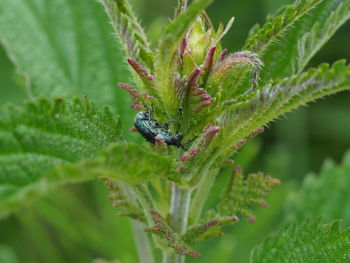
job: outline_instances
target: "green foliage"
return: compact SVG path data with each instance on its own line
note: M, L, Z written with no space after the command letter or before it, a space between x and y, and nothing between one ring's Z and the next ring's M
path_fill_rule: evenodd
M166 240L168 246L173 249L176 253L182 255L186 255L194 257L200 257L200 254L187 245L179 235L170 228L168 224L165 220L158 212L151 210L150 212L152 216L152 218L154 225L151 229L146 229L146 231L150 232L160 237L165 240Z
M290 28L278 42L269 48L262 58L265 61L269 61L268 65L262 72L261 77L264 82L268 81L271 78L283 78L299 72L303 69L315 54L335 32L336 30L350 18L349 11L350 0L323 0L318 6L302 17Z
M218 213L222 216L230 216L239 214L245 216L249 218L250 223L255 223L255 218L252 211L252 206L257 205L264 207L268 207L267 202L263 198L270 191L272 187L280 183L279 179L272 178L268 176L265 176L261 173L254 174L250 174L245 178L243 171L239 168L234 169L229 181L226 189L221 197L216 209Z
M114 144L100 152L96 157L84 160L74 164L61 166L56 169L54 175L49 178L51 180L61 182L66 182L84 180L89 180L97 178L111 178L120 180L132 184L134 184L161 178L166 179L173 179L177 173L173 163L170 158L155 153L141 146L132 143L128 144Z
M146 229L153 234L153 241L164 251L164 262L179 262L184 260L177 254L197 257L201 255L189 246L196 241L223 234L222 226L237 222L236 213L248 217L250 223L254 223L252 205L268 206L263 197L280 181L256 172L245 177L240 169L236 169L226 186L216 209L206 209L205 217L201 218L203 208L220 168L248 141L264 131L262 127L287 112L321 97L350 88L350 66L341 60L330 66L326 64L301 72L310 59L349 17L350 0L300 0L282 9L264 25L253 29L242 51L229 54L228 50L222 48L220 41L232 26L233 18L224 29L223 24L216 30L204 10L213 0L195 0L187 7L187 0L179 0L174 19L164 28L156 50L152 52L146 36L127 0L101 0L124 49L133 73L135 87L121 82L118 86L132 95L132 107L137 110L149 110L148 120L151 132L155 131L155 147L146 147L122 141L120 121L108 107L101 109L86 98L66 102L64 97L85 94L91 96L98 104L108 104L128 121L127 105L121 89L114 93L113 87L125 72L118 53L114 52L113 42L101 8L93 2L80 0L73 2L56 0L49 4L43 0L11 1L0 0L1 15L0 22L11 26L0 28L0 38L9 55L24 78L30 96L61 97L52 102L48 99L41 99L28 103L23 109L9 107L0 115L0 215L5 215L23 203L50 191L54 187L64 184L104 178L119 215L126 215L154 227ZM254 261L261 262L281 258L281 262L297 258L302 261L311 257L316 260L348 259L348 230L341 230L337 221L323 226L319 220L311 220L300 225L296 224L280 232L260 246L252 256ZM166 144L164 137L182 142L179 150ZM147 246L147 239L142 238L140 248L151 251ZM154 260L143 252L141 260L148 263ZM325 183L321 180L320 186L331 181L330 176L324 176ZM262 77L259 82L259 74L262 69Z
M301 72L305 67L311 59L330 38L340 26L342 26L346 21L350 19L350 1L344 1L339 4L334 11L333 10L327 18L322 22L318 20L314 23L313 28L300 39L298 41L298 46L297 53L298 51L297 62L295 66L294 64L295 62L290 63L297 68L292 72Z
M223 236L224 234L222 230L222 226L229 225L236 223L236 222L240 220L235 216L231 217L222 217L218 219L212 220L208 222L203 224L199 224L189 227L187 232L182 236L183 240L187 243L190 244L194 243L198 241L207 239L211 237L219 236Z
M182 13L164 29L163 37L160 40L157 55L155 76L158 81L159 91L158 95L167 106L165 110L168 116L170 116L176 112L179 105L177 105L178 100L174 100L175 96L174 84L175 78L174 71L176 67L176 55L178 46L181 40L189 29L192 24L201 13L213 0L196 0Z
M288 204L287 215L297 218L300 222L311 216L315 216L322 215L327 220L332 220L337 218L341 218L347 227L350 223L350 208L349 210L350 199L348 192L350 185L350 179L349 175L350 171L350 151L344 157L342 164L337 167L332 161L328 160L324 163L319 175L314 174L310 174L305 177L301 190L292 194Z
M240 108L227 112L222 119L223 125L227 125L221 134L225 144L237 145L242 138L249 137L249 132L262 126L286 112L293 110L300 106L319 98L340 91L349 89L350 81L350 66L345 64L345 61L338 61L330 67L326 64L321 65L315 69L310 69L306 72L284 79L272 81L268 84L255 92L249 99L249 96ZM227 157L231 153L230 149L225 149L224 153Z
M154 69L154 59L148 41L142 27L138 22L135 15L130 6L128 2L124 0L101 0L102 4L103 4L108 15L114 30L117 34L119 40L123 46L127 56L137 59L141 60L152 72Z
M49 171L56 165L65 164L93 156L103 148L112 143L120 141L121 128L119 119L106 107L102 110L86 98L75 98L70 102L60 99L56 99L52 102L46 99L40 99L28 102L25 108L5 107L1 113L0 130L0 149L1 153L0 162L0 182L1 196L0 215L5 214L14 209L26 199L34 198L39 194L47 190L43 180Z
M294 223L289 226L285 227L267 239L253 251L251 258L251 262L267 263L272 262L280 263L281 262L293 262L324 263L332 262L336 263L347 262L350 260L350 240L349 236L350 232L350 228L342 229L340 221L336 221L326 224L322 224L320 218L312 218L300 224Z
M252 32L254 32L249 38L246 43L245 49L250 50L257 53L261 55L265 49L275 41L282 37L283 33L297 21L301 17L308 12L324 0L298 0L293 4L286 6L282 9L273 17L268 17L267 22L261 28L255 27Z
M123 120L130 121L127 104L129 100L124 91L114 88L118 82L128 79L127 73L122 61L123 57L111 34L111 26L106 22L107 17L99 4L95 1L76 0L68 3L64 0L57 0L48 2L44 0L15 0L11 1L1 0L0 5L1 14L0 19L0 36L1 42L16 68L23 78L27 89L28 96L45 96L49 97L60 96L68 97L86 95L100 105L108 104L122 116Z

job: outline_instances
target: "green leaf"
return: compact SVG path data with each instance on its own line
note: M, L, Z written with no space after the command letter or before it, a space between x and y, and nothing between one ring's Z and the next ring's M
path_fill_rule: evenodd
M297 23L286 32L284 37L275 45L271 46L261 60L268 62L268 63L262 72L261 77L263 81L269 80L271 78L283 78L302 71L309 61L317 52L330 38L340 26L344 24L350 17L350 0L324 0L321 4L301 18Z
M275 16L267 18L267 22L260 28L256 24L251 31L250 36L247 40L243 50L249 50L259 55L263 62L267 62L262 72L270 69L272 63L281 66L269 57L269 59L263 54L272 48L275 42L281 41L285 37L286 31L290 29L299 19L303 17L323 0L297 0L294 4L288 5L281 9ZM245 67L235 71L235 77L233 85L236 89L240 86L242 82L247 81L248 69L249 68ZM287 48L282 52L288 53L290 52ZM287 64L291 61L283 61ZM269 78L263 78L264 80Z
M286 6L282 9L273 17L268 17L267 21L264 25L260 30L254 29L255 33L251 35L249 39L248 39L244 48L245 50L249 50L258 54L261 55L267 47L268 48L275 41L282 37L285 31L289 28L299 19L317 5L324 0L297 0L294 4Z
M298 53L296 66L297 66L296 72L300 72L304 69L307 64L311 59L326 42L330 39L340 26L350 19L350 1L346 1L339 4L335 11L332 11L325 21L315 23L313 27L310 32L306 33L302 38L298 40ZM292 64L296 63L293 60Z
M104 7L108 15L114 30L117 35L119 40L123 46L127 56L138 60L143 62L145 66L147 66L152 73L154 69L154 55L151 50L149 43L142 27L138 22L134 13L132 9L127 0L100 0Z
M235 145L243 138L253 131L267 124L267 123L283 114L318 98L344 90L350 89L350 66L345 64L342 60L335 63L331 67L327 64L323 64L316 68L311 69L304 73L287 78L271 82L257 91L255 95L248 99L241 108L226 113L222 120L222 126L227 127L223 132L219 134L226 145ZM232 154L232 149L225 150L226 155Z
M43 0L0 0L0 40L17 69L21 74L28 85L28 96L43 96L48 97L61 96L68 97L86 95L100 105L108 104L122 116L127 123L131 121L128 95L120 89L116 88L117 83L128 79L122 55L110 32L112 28L107 22L108 18L105 14L101 5L94 1L78 0L74 1L60 0L49 1Z
M317 216L322 215L327 220L332 220L338 218L342 219L347 227L350 223L350 198L348 194L350 186L350 151L345 156L341 165L337 166L330 160L328 160L324 163L319 175L314 174L310 174L305 177L301 191L291 194L288 204L287 214L300 220L304 220L311 216Z
M226 189L223 194L218 204L216 209L218 213L222 216L231 216L240 214L249 218L250 223L255 223L255 218L252 211L252 206L259 205L265 207L269 206L263 198L275 185L280 184L279 180L268 176L264 176L262 173L250 174L245 177L240 168L235 168L233 172L229 182Z
M86 98L80 99L76 98L71 102L67 103L62 99L56 99L52 102L45 99L40 99L28 103L24 109L8 107L1 112L0 127L0 215L6 214L28 200L33 199L47 190L47 184L44 179L47 174L54 166L65 164L93 156L103 148L112 143L120 141L121 127L119 119L106 107L102 110Z
M224 235L221 228L226 225L230 225L235 223L239 221L239 219L235 216L231 217L222 217L208 222L203 224L199 224L189 227L187 231L183 236L182 234L182 238L187 244L191 244L194 243L198 241L207 239L211 237L220 236Z
M53 176L48 179L60 182L64 183L89 180L99 178L111 178L116 179L133 184L147 181L158 178L170 179L177 174L174 164L169 157L158 154L143 147L135 144L114 144L105 149L98 155L95 158L84 160L75 164L61 166L56 169Z
M261 244L252 251L250 262L254 263L287 262L330 263L328 262L336 263L349 262L350 258L350 228L342 229L340 221L334 221L328 224L322 224L320 218L312 218L301 224L295 223L283 228L268 238Z
M178 107L177 102L174 98L176 98L175 89L173 88L174 80L174 75L176 63L176 54L178 45L182 38L195 20L199 15L213 0L196 0L182 13L164 29L163 36L160 40L159 46L157 54L156 65L155 78L158 82L158 86L162 88L159 95L164 105L166 105L167 114L170 116L175 112L176 112Z

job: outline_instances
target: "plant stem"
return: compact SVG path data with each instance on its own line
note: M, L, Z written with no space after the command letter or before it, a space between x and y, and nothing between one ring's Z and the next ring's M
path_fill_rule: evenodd
M171 212L171 225L174 231L180 234L183 234L186 230L188 219L188 215L191 195L192 189L184 188L179 187L177 184L173 183L172 186L171 209L170 214Z
M141 263L153 263L155 262L152 249L150 245L150 241L147 235L144 231L145 225L135 220L131 220L133 228L136 245L138 253L139 261Z
M170 212L170 224L173 230L178 233L181 234L185 233L187 226L188 220L188 216L190 204L192 189L190 188L182 188L173 182L172 187L171 205ZM185 263L185 256L181 256L173 253L170 254L165 252L163 254L163 263Z
M210 170L205 174L204 174L202 179L192 199L190 212L189 219L191 225L197 223L202 213L203 208L206 201L209 195L209 193L214 183L216 175L217 175L218 171L218 169L212 169L214 170Z

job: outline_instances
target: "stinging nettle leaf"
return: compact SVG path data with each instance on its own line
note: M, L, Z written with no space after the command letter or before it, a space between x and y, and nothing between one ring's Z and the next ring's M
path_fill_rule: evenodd
M0 41L18 71L23 76L28 88L28 96L43 96L52 98L56 96L70 97L85 95L92 99L99 105L109 105L120 115L126 123L131 123L131 117L129 113L129 97L121 90L116 88L117 83L128 79L125 63L123 63L123 56L111 33L112 27L107 23L108 19L101 5L94 1L77 0L73 1L57 0L53 1L39 0L0 0L0 8L1 12L0 21Z
M134 144L114 144L103 150L95 157L70 165L64 165L57 167L49 180L57 181L62 183L80 181L90 180L98 178L111 178L120 180L132 184L148 181L159 178L170 179L174 178L177 173L174 165L170 158L150 151L141 146Z
M253 250L250 261L252 263L268 263L272 262L281 263L293 262L324 263L332 262L337 263L348 262L350 259L350 228L342 229L340 220L337 220L327 224L322 224L321 218L312 218L302 223L295 223L283 228L268 238Z
M320 4L298 20L289 30L285 32L283 37L276 44L271 46L262 57L263 61L269 61L269 65L265 67L261 74L262 81L266 81L272 78L283 78L302 71L309 61L317 52L330 38L337 30L342 25L350 18L350 0L323 0Z
M252 29L249 37L247 40L243 50L249 50L258 54L262 59L262 61L266 61L267 65L264 68L268 69L271 63L275 62L265 58L264 53L270 49L274 44L282 39L286 31L287 31L300 19L306 15L314 8L324 0L301 0L294 3L295 4L288 5L283 8L274 16L268 18L266 23L262 27L256 26ZM235 75L236 75L233 86L237 89L242 83L245 84L247 78L248 70L247 68L243 68L235 71ZM284 52L290 52L285 50L284 50ZM284 63L290 63L289 61ZM262 74L263 74L264 70L263 68Z
M331 67L327 64L323 64L316 68L309 69L307 72L284 79L273 81L256 91L255 96L251 97L245 103L243 107L235 110L226 112L223 118L223 124L229 127L219 134L227 145L229 141L234 145L238 143L240 139L244 138L249 132L265 125L272 120L287 112L297 108L298 107L321 97L341 91L350 89L350 66L345 64L344 59L334 63ZM227 149L224 154L229 155L233 150Z
M290 195L287 205L287 210L289 217L298 219L300 221L305 220L309 217L322 215L327 220L342 219L345 226L349 226L350 222L350 198L348 193L350 185L350 152L347 152L344 157L342 164L338 166L330 160L326 160L323 165L319 175L313 174L308 174L305 178L301 190Z
M45 99L40 99L27 103L24 109L12 107L4 107L1 113L0 124L0 192L1 199L0 204L0 215L6 214L17 207L26 200L32 199L48 190L47 182L43 179L54 166L66 164L85 158L89 158L93 156L103 148L112 143L120 141L121 129L120 120L107 107L101 110L93 103L85 98L76 98L69 102L59 98L52 101Z

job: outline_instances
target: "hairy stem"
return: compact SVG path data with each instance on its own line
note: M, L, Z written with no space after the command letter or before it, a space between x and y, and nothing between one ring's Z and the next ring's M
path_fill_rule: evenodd
M172 187L171 205L170 212L170 224L173 230L180 234L185 233L187 227L189 210L192 190L191 188L182 188L173 182ZM169 254L165 252L163 254L163 263L185 263L185 256L181 256L173 253Z
M145 226L141 223L140 222L135 220L131 220L132 223L135 240L138 253L139 261L141 263L153 263L155 262L153 253L152 249L150 245L150 241L147 235L144 231Z
M190 225L195 224L197 223L202 213L203 208L206 201L209 195L209 193L214 183L216 175L217 175L218 171L218 169L213 169L204 174L202 179L193 197L193 199L191 203L191 207L190 211L189 218Z

